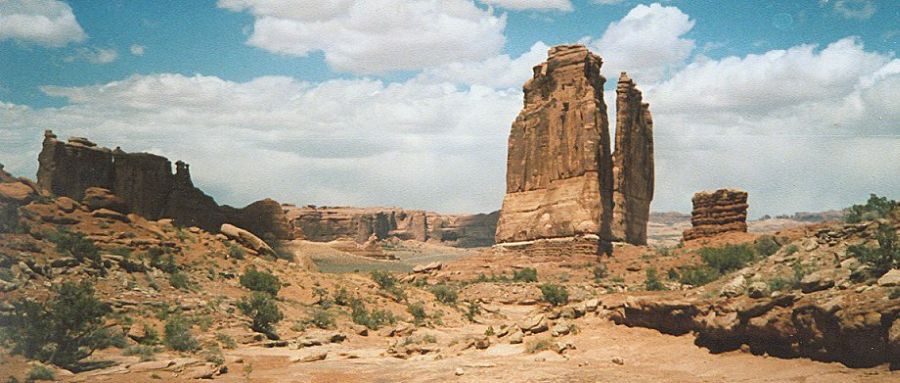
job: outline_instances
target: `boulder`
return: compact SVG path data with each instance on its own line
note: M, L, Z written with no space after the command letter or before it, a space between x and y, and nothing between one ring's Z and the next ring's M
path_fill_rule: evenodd
M248 231L227 223L221 226L220 230L221 234L262 255L274 255L275 253L273 249L261 239Z
M736 297L742 295L744 292L746 281L745 277L739 274L724 285L721 290L721 295L727 297Z
M880 277L877 281L878 286L887 287L900 286L900 269L892 269Z
M747 291L749 297L752 298L758 299L769 295L769 290L768 285L764 282L760 281L756 281L749 284Z
M810 293L827 289L833 287L835 283L834 279L829 270L819 270L821 271L814 272L802 278L800 282L801 291L805 293Z
M519 324L519 328L524 332L534 334L543 332L548 330L548 325L544 314L537 314L527 318Z
M89 187L84 192L84 196L82 199L82 204L88 208L88 210L93 211L100 209L106 209L122 213L128 213L129 211L128 207L125 201L107 189L98 187Z

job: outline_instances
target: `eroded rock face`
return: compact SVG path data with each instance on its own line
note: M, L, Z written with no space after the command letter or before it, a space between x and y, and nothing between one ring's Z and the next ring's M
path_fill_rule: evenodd
M525 105L512 125L510 136L507 169L507 191L500 214L496 235L497 244L586 235L601 240L610 240L613 176L606 106L602 97L605 78L600 75L601 59L580 45L563 45L550 49L547 61L534 68L534 76L523 85Z
M643 245L647 243L647 225L654 188L653 125L648 103L643 102L642 94L626 73L622 72L617 85L615 150L613 157L614 188L613 192L612 235L616 240L625 241L632 244Z
M237 226L245 228L249 231L265 238L269 237L282 240L288 240L294 237L293 229L280 203L271 199L264 199L250 204L243 208L239 209L224 205L223 209L228 221L233 223Z
M693 196L692 228L684 231L683 236L685 240L691 240L699 238L714 236L726 232L747 232L746 222L748 205L747 200L748 194L743 191L732 189L721 189L713 192L698 192Z
M0 233L15 231L18 227L19 219L18 209L32 201L38 194L30 184L19 180L2 170L4 165L0 164Z

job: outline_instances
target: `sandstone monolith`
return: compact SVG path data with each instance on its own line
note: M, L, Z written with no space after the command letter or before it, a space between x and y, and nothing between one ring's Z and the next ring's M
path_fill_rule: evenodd
M648 103L643 102L642 93L626 73L622 71L617 86L615 148L613 155L613 172L614 176L612 224L611 228L613 239L644 246L647 242L647 224L649 219L650 205L654 191L653 124Z
M684 231L683 236L686 241L705 237L709 237L728 232L747 232L747 226L746 222L748 203L748 193L743 191L734 189L721 189L711 192L701 192L695 193L692 199L693 207L691 220L692 228Z

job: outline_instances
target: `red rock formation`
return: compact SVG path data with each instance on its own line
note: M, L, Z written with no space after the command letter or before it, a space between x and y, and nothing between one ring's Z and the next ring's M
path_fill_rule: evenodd
M610 239L613 177L606 107L602 97L605 78L600 75L601 59L580 45L564 45L549 49L548 60L534 68L534 76L524 86L524 107L513 124L509 138L509 148L507 168L507 190L500 213L496 234L496 243L507 243L582 236L605 241Z
M44 135L43 148L39 155L39 167L37 175L38 185L56 195L69 197L75 200L81 200L85 189L92 186L113 190L113 164L111 151L106 148L98 147L93 143L83 138L71 138L68 143L56 140L57 136L48 130Z
M748 194L743 191L732 189L721 189L713 192L701 192L695 193L692 199L693 204L692 219L692 228L684 231L683 236L685 241L705 237L709 237L728 232L747 232L746 222L748 205L747 200Z
M250 204L243 208L239 209L224 205L223 209L228 221L257 235L264 239L270 238L284 240L294 239L293 228L288 220L280 203L271 199L264 199Z
M12 232L19 228L19 207L24 206L36 198L38 194L30 183L17 179L3 170L3 165L0 163L0 233L8 232Z
M641 93L626 73L622 72L617 85L615 151L613 155L614 188L613 193L612 235L616 240L625 241L632 244L643 245L647 244L647 224L649 217L650 205L654 190L653 125L648 103L643 102Z

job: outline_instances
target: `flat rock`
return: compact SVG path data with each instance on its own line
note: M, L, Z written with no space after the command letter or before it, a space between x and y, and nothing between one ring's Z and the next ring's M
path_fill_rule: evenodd
M876 281L879 286L885 287L900 286L900 269L892 269L883 275Z

